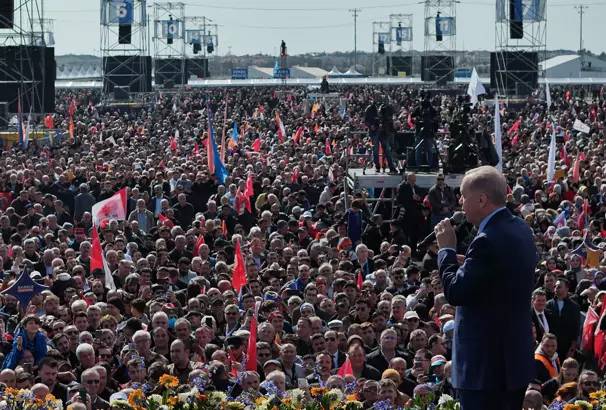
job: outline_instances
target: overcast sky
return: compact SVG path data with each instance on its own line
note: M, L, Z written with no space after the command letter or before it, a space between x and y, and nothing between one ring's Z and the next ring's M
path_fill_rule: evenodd
M282 39L287 43L289 55L318 51L353 51L353 18L348 9L356 7L361 9L358 20L358 49L368 51L372 49L372 21L388 21L390 14L413 13L414 49L423 50L423 27L424 5L411 0L402 1L384 0L363 2L358 0L307 0L303 1L251 0L246 1L224 0L219 1L203 0L190 0L185 3L186 16L206 16L219 25L219 52L222 56L230 50L232 54L277 53ZM45 2L46 17L55 20L54 25L56 54L99 54L100 43L99 0L53 0ZM494 0L462 0L457 6L457 49L474 50L493 50L495 46L495 34L494 21L495 9ZM547 49L579 49L579 14L573 6L582 3L572 0L547 0ZM603 16L606 15L606 0L586 0L589 6L584 17L584 44L587 49L599 53L605 50Z

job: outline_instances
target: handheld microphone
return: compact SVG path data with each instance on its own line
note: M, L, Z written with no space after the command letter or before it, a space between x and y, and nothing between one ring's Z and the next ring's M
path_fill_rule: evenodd
M449 220L452 225L456 227L464 223L466 219L464 211L456 211L453 215ZM417 248L426 248L430 244L436 239L436 234L433 230L429 235L425 237L422 241L417 244Z

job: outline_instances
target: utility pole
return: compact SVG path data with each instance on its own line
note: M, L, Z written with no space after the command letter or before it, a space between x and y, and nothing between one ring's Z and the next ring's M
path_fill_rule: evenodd
M354 68L356 67L357 63L357 23L358 13L362 10L359 8L352 8L354 9L349 9L349 12L353 13L354 21Z
M581 71L585 66L584 56L583 45L583 15L588 7L589 6L585 5L581 4L582 5L577 5L573 8L577 9L580 17L580 35L579 52L581 60Z

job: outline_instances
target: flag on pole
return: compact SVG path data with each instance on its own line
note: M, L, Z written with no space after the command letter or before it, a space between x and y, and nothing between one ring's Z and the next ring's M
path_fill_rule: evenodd
M261 148L261 140L260 138L256 138L253 143L252 146L253 151L256 152L260 152Z
M193 150L192 154L195 156L199 156L199 146L197 142L196 143L195 141Z
M573 166L572 182L578 183L580 179L580 167L581 157L580 153L578 153L574 163Z
M552 132L548 155L547 174L547 182L551 182L554 180L555 172L556 146L556 142L555 127L552 127Z
M234 266L232 272L232 285L235 291L239 294L243 286L247 283L246 274L246 270L244 259L242 254L240 240L237 240L235 248L235 258Z
M68 113L70 117L73 117L77 108L76 102L75 99L72 98L72 99L70 102L68 109Z
M330 138L326 138L325 143L325 151L324 149L325 156L329 156L332 155L332 152L330 144Z
M471 76L467 91L467 93L470 97L471 102L473 108L478 101L478 95L486 94L486 90L481 82L474 66Z
M246 370L251 371L257 371L257 352L256 348L257 338L257 320L255 315L253 315L250 320L249 339L248 337L247 355Z
M337 375L344 377L349 375L353 375L353 371L351 363L351 362L348 355L345 361L337 371Z
M502 130L500 116L500 106L498 98L496 98L495 101L494 127L495 141L495 149L499 160L496 166L496 168L499 172L503 172L502 135Z
M562 211L554 220L553 223L556 228L560 228L561 227L566 226L567 222L566 211Z
M582 335L581 350L585 352L593 352L594 337L595 327L599 319L599 317L595 310L591 307L589 307L587 312L583 326Z
M208 116L208 137L206 143L207 164L209 173L211 175L215 173L215 163L213 149L212 147L213 143L211 142L214 138L212 128L213 130L212 123L212 112L209 105L207 108Z
M232 139L234 143L237 143L239 138L238 127L237 122L234 121L233 123L232 132Z
M194 248L192 254L193 257L199 256L199 250L201 245L205 244L205 241L204 236L201 232L198 236L198 237L195 244L194 243Z
M69 123L69 127L68 129L70 137L70 140L73 144L75 141L75 128L73 118L74 117L70 116Z
M303 134L303 130L304 130L302 126L299 126L296 131L293 135L292 140L298 145Z
M363 283L363 279L361 270L359 270L357 276L357 286L358 290L362 290Z
M276 111L275 118L275 122L277 131L278 139L280 143L284 142L284 141L286 134L285 128L281 120L280 115L278 111Z
M111 219L120 220L125 220L126 216L127 200L126 188L123 188L111 197L96 203L92 207L92 217L94 225L99 226L102 221L106 221Z
M221 148L220 153L220 158L222 162L225 160L226 146L226 132L227 112L227 102L225 103L224 116L224 120L222 130Z
M548 81L545 81L546 91L546 96L547 110L549 110L551 106L552 102L551 98L550 89Z
M211 127L211 132L209 137L210 141L210 145L212 150L212 154L214 157L214 173L218 180L223 184L229 175L229 174L222 161L220 157L220 154L218 150L215 142L214 133L213 129Z
M104 280L106 289L115 290L117 289L110 269L104 256L97 230L97 226L93 224L91 234L91 246L90 269L91 274L95 269L102 269L104 272Z
M163 214L159 212L158 217L158 218L161 224L169 228L175 227L174 226L174 224L172 220Z

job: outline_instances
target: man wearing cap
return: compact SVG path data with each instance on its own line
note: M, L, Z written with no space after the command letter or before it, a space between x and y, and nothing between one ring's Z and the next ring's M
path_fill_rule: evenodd
M431 227L435 226L440 221L451 216L456 204L456 200L453 192L450 186L446 185L444 181L444 175L441 173L437 175L436 183L429 189L428 197L431 207Z
M534 343L532 338L530 313L531 293L534 286L535 268L538 259L532 231L524 221L513 216L506 206L507 184L504 176L493 167L483 166L467 172L461 184L461 202L468 221L478 228L478 233L467 250L464 262L459 266L456 232L447 218L436 225L435 231L440 250L438 256L440 274L446 298L450 304L456 306L454 342L453 346L452 385L457 389L463 410L485 409L506 410L520 410L527 385L535 376L536 371L532 357ZM494 331L496 317L502 325L498 332Z

